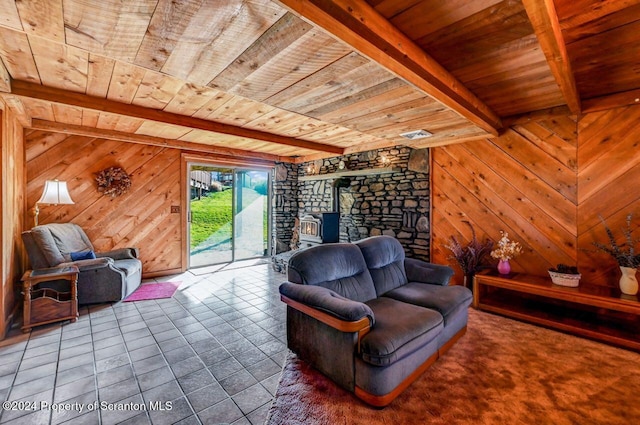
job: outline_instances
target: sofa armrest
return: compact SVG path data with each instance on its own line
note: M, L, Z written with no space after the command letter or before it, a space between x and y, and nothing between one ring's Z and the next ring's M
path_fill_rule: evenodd
M94 259L80 260L73 262L69 262L60 264L59 266L70 266L74 265L78 267L79 272L98 269L107 267L114 262L112 258L98 258Z
M96 253L96 257L100 258L107 257L111 258L115 260L130 259L134 259L139 258L139 252L138 248L120 248L112 251Z
M454 274L454 270L449 266L431 263L411 258L405 258L405 269L408 281L435 284L445 286L449 284L450 279Z
M296 309L315 318L328 325L345 332L352 332L371 327L375 322L373 311L366 304L348 299L326 288L312 285L304 285L285 282L279 288L282 301Z

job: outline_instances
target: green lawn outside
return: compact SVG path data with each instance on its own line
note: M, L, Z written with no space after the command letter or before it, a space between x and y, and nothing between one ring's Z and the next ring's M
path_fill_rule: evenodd
M207 239L218 230L224 226L228 227L229 237L231 232L232 212L232 190L226 190L222 192L213 192L199 200L195 200L191 201L191 216L190 245L192 249ZM243 204L248 205L261 195L254 190L249 188L243 188Z

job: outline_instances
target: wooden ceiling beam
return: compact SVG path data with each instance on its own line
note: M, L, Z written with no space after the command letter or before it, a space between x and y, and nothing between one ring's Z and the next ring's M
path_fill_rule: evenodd
M295 157L292 162L295 164L299 164L312 161L320 160L333 157L332 155L324 153L316 153L318 154L314 154L308 155Z
M574 115L572 113L566 105L562 105L557 107L520 114L511 116L503 117L503 122L506 128L516 125L521 125L533 122L551 119L555 117L561 117Z
M588 99L583 102L583 113L587 113L600 111L633 105L640 105L640 89L636 90L632 90L611 95Z
M12 79L11 86L11 93L17 96L25 97L94 110L125 116L208 131L262 141L341 155L343 152L343 148L295 138L283 136L262 131L240 127L218 122L172 113L131 104L126 104L70 91Z
M416 44L363 0L275 0L281 5L306 20L320 27L389 71L408 82L484 130L496 136L502 125L500 119L493 111L451 74Z
M149 145L170 148L215 155L225 157L239 157L250 160L254 160L261 164L272 164L276 162L294 162L294 158L230 148L163 138L134 134L118 131L68 124L54 122L38 119L32 119L30 129L59 133L69 134L133 143Z
M1 96L5 103L13 112L19 123L24 127L29 127L31 124L31 118L27 112L23 103L20 99L14 96L8 95L3 95Z
M576 115L581 114L581 103L575 80L560 27L559 20L552 0L523 0L522 2L533 27L534 31L554 77L571 112Z
M11 92L11 80L10 75L1 58L0 59L0 92L5 92L7 93Z

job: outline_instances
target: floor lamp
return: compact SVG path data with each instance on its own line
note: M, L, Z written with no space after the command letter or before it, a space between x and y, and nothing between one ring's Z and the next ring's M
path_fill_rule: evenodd
M69 194L66 182L55 180L46 180L42 195L35 205L34 210L35 214L34 215L35 226L38 226L39 204L48 204L52 205L69 204L74 204L74 203Z

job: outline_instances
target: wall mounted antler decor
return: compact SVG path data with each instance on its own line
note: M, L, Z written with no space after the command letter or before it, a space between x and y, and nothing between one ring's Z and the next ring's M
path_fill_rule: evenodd
M131 178L122 167L111 167L97 173L96 179L98 187L98 191L106 195L113 197L119 196L127 192L131 185Z

